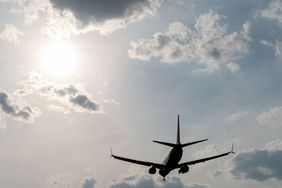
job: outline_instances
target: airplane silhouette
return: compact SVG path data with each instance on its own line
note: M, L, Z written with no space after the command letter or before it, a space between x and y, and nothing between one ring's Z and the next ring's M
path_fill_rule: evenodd
M168 175L172 170L176 169L179 169L177 173L182 174L189 172L189 165L192 165L210 160L222 157L231 154L235 154L233 150L234 148L234 144L232 144L232 146L231 151L217 155L212 156L195 160L182 163L179 163L182 157L183 152L182 148L191 145L208 140L209 139L205 139L187 143L183 144L181 144L180 139L180 127L179 116L178 114L177 123L177 136L176 143L170 143L159 141L153 140L153 142L161 144L172 147L172 149L162 164L144 161L137 160L128 158L122 157L112 154L112 150L111 152L111 156L112 158L136 164L145 166L149 166L149 172L150 174L154 174L156 173L156 169L159 169L159 173L163 178L164 182L165 180L166 175Z

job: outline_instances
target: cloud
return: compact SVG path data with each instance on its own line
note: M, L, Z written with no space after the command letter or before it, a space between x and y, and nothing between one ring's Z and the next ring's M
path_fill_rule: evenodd
M216 171L212 171L211 174L212 177L218 177L222 175L223 173L223 171L221 170L214 170Z
M267 8L260 11L260 15L263 19L264 18L275 20L279 22L281 25L282 23L282 2L281 0L278 0L270 2Z
M59 102L65 106L78 112L87 112L91 113L96 112L100 112L101 110L100 106L97 102L93 100L89 94L87 93L82 85L74 84L58 84L44 80L43 81L42 76L36 73L32 73L28 81L25 81L20 84L24 86L24 90L18 90L17 94L18 93L30 95L29 94L35 93L41 96L47 97L50 100L55 100Z
M82 188L94 188L95 184L96 184L96 180L93 178L86 178L83 183L82 186Z
M64 107L51 104L49 106L48 104L48 109L51 111L58 112L62 112L66 114L67 114L71 113Z
M46 25L41 30L41 32L47 35L51 38L60 39L73 37L73 36L93 31L97 31L103 34L108 34L125 27L130 23L132 23L151 15L154 15L161 4L162 0L119 0L118 2L114 0L79 0L81 1L73 0L44 0L40 1L36 0L25 0L23 1L7 0L3 2L8 2L14 5L12 11L22 15L24 18L26 24L31 24L42 15L46 16Z
M273 140L267 143L264 147L265 149L272 150L282 150L282 140L278 139L274 140Z
M35 0L1 0L4 2L12 4L14 6L9 10L13 13L19 14L23 17L26 24L31 24L36 20L39 18L40 14L45 13L47 10L51 8L49 1L50 0L39 0L41 1Z
M126 27L130 23L143 19L147 16L154 15L157 9L161 5L161 0L122 0L118 1L112 0L102 1L104 0L83 0L79 1L73 0L51 0L51 4L53 8L48 10L48 21L46 26L42 30L42 32L53 38L68 38L79 34L84 33L91 31L97 31L103 34L111 33L119 29Z
M132 176L129 178L126 177L118 181L113 183L110 187L111 188L162 188L168 188L172 187L183 188L184 186L180 179L175 177L168 177L167 180L164 184L153 179L152 177L148 176L143 176L139 177L135 176Z
M205 184L189 184L185 187L188 188L208 188L209 186Z
M210 186L203 184L190 184L186 185L182 182L180 178L176 177L167 177L165 182L159 179L158 180L153 178L150 176L140 176L142 177L135 176L131 176L129 177L125 177L120 180L114 180L113 184L109 187L112 188L145 188L143 187L150 188L197 188L206 188Z
M197 158L202 158L208 156L215 155L221 152L223 150L221 150L219 145L215 144L209 144L211 145L207 145L204 149L196 151L193 155L193 156Z
M195 23L194 28L190 28L179 22L174 22L169 25L168 31L155 33L151 39L141 39L131 43L132 49L128 50L129 57L145 61L155 58L161 58L162 62L171 64L183 62L196 62L206 67L195 72L212 72L217 70L223 66L227 67L230 71L234 72L238 70L239 66L235 61L248 52L248 46L250 39L249 35L250 25L247 21L243 26L239 32L227 33L227 26L225 17L214 12L211 11L200 16Z
M66 11L67 10L72 12L75 17L85 24L88 24L94 22L102 23L108 20L122 19L126 22L130 22L141 17L155 13L157 7L159 6L160 2L159 0L120 0L118 3L114 0L109 0L105 1L101 0L83 0L79 1L73 0L51 0L52 5L56 8L62 11Z
M150 188L154 188L156 187L154 182L152 178L147 176L144 176L137 180L138 179L130 179L130 181L129 181L126 179L124 179L118 182L116 182L109 187L111 188L139 188L143 187Z
M40 111L38 108L33 108L28 105L24 100L18 97L18 100L16 100L17 96L13 96L7 92L3 91L0 90L0 107L1 111L10 116L22 121L27 122L33 122L35 117L39 116L41 112Z
M275 40L274 42L269 41L265 40L261 40L260 42L264 45L268 47L274 48L272 49L275 51L275 55L278 57L282 57L282 41Z
M121 105L120 102L119 102L114 99L110 98L111 99L106 99L105 98L104 103L108 104L119 105L117 106Z
M236 155L236 156L232 161L232 166L231 173L235 178L244 179L250 179L258 181L264 181L269 179L273 179L282 180L282 162L281 160L282 156L282 152L281 148L275 148L273 147L269 148L265 147L265 148L242 152ZM282 145L281 139L280 142L280 146ZM273 146L273 142L271 145ZM268 146L270 145L269 143Z
M282 120L282 107L276 107L274 108L273 108L267 111L260 114L256 117L256 121L261 124L266 125L280 125Z
M46 24L41 30L42 33L53 39L61 39L70 38L77 35L91 31L91 29L89 28L79 28L77 21L73 15L69 12L65 12L59 13L61 12L51 9L48 13L48 19Z
M25 23L30 24L34 21L38 19L40 15L40 13L44 13L46 10L50 8L49 0L39 0L41 1L35 0L26 0L22 1L18 1L18 2L21 7L21 13L22 13L24 17Z
M53 187L56 188L63 188L61 187L67 188L72 187L72 186L74 183L75 176L74 178L72 175L68 174L55 174L53 175L52 175L46 178L46 182L44 187L53 188Z
M17 43L21 42L20 41L20 38L23 34L18 28L11 24L4 24L4 25L0 27L0 40L8 42Z
M229 122L236 121L247 117L252 113L248 111L239 111L241 112L237 112L232 114L227 117L226 116L226 121Z
M81 94L71 97L69 101L78 106L79 106L84 109L88 110L89 112L93 111L97 111L99 109L99 105L94 101L93 101L87 96L83 94Z

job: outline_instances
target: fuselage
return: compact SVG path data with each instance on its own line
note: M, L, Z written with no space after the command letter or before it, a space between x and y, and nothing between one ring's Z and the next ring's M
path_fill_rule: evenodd
M176 145L178 146L173 147L173 148L170 152L166 158L163 163L165 165L164 168L160 169L159 174L164 177L168 174L174 169L175 169L179 161L181 160L183 152L181 145L181 144Z

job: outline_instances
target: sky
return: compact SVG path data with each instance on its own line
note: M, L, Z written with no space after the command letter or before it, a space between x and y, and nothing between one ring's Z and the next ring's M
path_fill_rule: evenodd
M235 188L239 187L260 188L276 188L281 186L282 176L282 76L282 0L261 1L253 0L238 0L234 1L218 0L83 0L0 0L0 167L0 187L7 188L168 188ZM175 171L169 174L165 183L158 174L148 175L148 168L119 161L110 158L110 147L116 155L159 163L163 161L170 148L152 143L154 139L175 143L177 114L180 114L181 130L181 139L182 143L208 138L208 141L185 148L183 153L182 162L209 156L229 151L234 142L236 154L204 163L191 166L187 174L179 174Z

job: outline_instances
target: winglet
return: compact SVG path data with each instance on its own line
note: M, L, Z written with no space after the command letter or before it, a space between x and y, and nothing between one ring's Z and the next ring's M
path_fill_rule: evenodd
M114 157L113 156L112 151L112 147L110 147L110 158Z
M234 151L234 144L233 142L230 153L235 154L236 154Z

